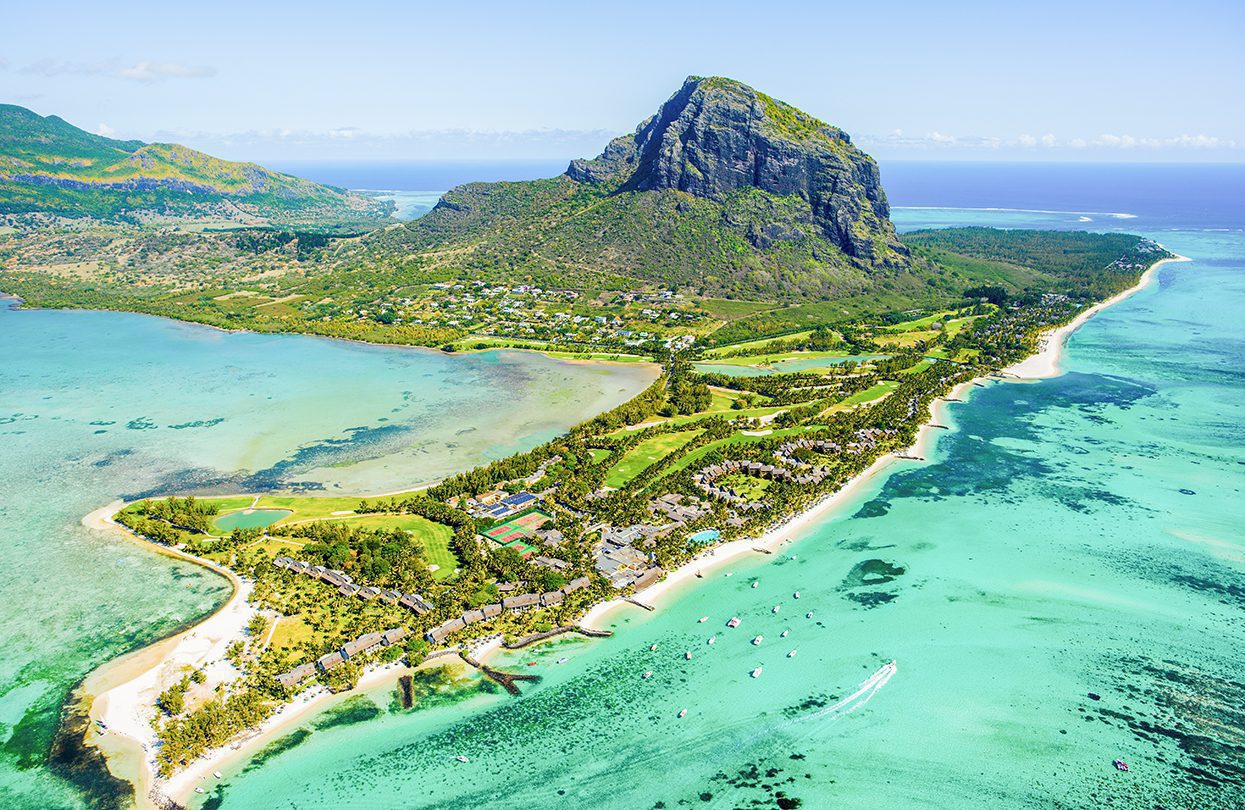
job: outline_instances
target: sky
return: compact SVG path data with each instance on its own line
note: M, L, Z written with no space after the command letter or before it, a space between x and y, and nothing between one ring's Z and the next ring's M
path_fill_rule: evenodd
M231 160L569 158L596 155L610 137L633 130L692 74L734 77L850 132L855 142L880 159L1178 162L1245 162L1245 1L1017 2L782 2L631 0L627 3L350 1L161 3L7 2L0 37L0 103L18 104L107 136L183 143Z

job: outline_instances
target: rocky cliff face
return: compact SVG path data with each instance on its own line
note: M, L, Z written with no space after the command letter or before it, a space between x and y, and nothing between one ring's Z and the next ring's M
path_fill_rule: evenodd
M689 77L678 91L632 134L616 138L597 159L573 161L565 174L580 183L614 186L618 192L672 189L720 202L741 189L755 188L780 197L797 196L809 203L815 228L861 266L906 266L907 249L898 241L889 219L889 209L874 160L851 144L848 134L739 82L719 77Z

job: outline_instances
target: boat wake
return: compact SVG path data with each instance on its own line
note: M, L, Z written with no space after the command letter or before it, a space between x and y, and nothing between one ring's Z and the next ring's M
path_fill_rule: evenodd
M832 705L811 714L801 719L827 718L833 720L851 713L865 705L881 687L885 685L897 671L897 664L894 660L881 667L859 685L856 691Z

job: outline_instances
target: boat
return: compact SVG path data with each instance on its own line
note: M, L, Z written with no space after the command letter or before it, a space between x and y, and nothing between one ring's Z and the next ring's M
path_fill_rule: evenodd
M779 636L784 638L788 636L789 632L789 630L784 630Z
M527 663L527 666L535 666L537 662L533 661Z
M780 610L780 605L775 605L772 609L772 613L777 614Z
M727 622L727 626L733 628L737 628L741 623L741 619L737 616L732 618Z
M732 574L735 572L726 572L725 575L726 577L730 577L734 575Z
M754 580L751 586L754 590L755 589L759 587L759 581Z
M652 671L647 671L642 675L643 679L648 679L652 677L653 673Z
M704 623L708 620L709 616L702 616L698 621L698 623Z
M458 762L466 763L470 761L469 758L463 755L458 755L454 757Z
M810 618L809 619L813 618L813 611L810 611L806 613L806 618Z
M1118 758L1113 761L1113 765L1117 770L1125 772L1129 771L1129 765L1123 760Z
M568 657L563 657L559 659L558 658L557 664L562 664L566 663L569 659Z
M683 709L678 713L678 717L681 718L685 717L687 713L687 709Z
M757 666L750 674L752 678L759 678L763 670L762 666Z
M716 635L712 635L707 641L707 644L711 645L715 643L716 641Z
M655 651L657 650L657 646L658 645L654 644L649 647L650 651Z
M221 771L217 770L213 772L213 776L217 779L219 779L223 778Z
M754 645L758 646L764 641L763 635L758 635L750 642Z
M787 658L791 658L795 657L797 653L797 649L793 649L787 654Z
M195 792L200 794L204 794L207 792L201 787L196 787Z
M685 659L687 660L691 660L693 656L691 651L690 650L685 652Z
M793 598L798 599L802 596L801 595L799 591L795 591L793 594Z

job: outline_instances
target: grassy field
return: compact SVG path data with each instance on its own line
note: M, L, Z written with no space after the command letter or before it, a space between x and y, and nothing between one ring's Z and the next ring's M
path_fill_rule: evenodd
M770 484L769 480L742 474L734 474L723 477L722 482L746 500L753 501L761 500Z
M372 529L399 529L411 533L425 550L429 563L438 566L438 570L433 572L434 579L442 580L452 576L459 563L450 547L453 531L450 527L430 521L418 515L365 515L357 517L342 518L340 522L353 527Z
M790 340L807 338L813 331L811 329L777 337L770 337L744 342L727 345L705 351L704 355L705 359L714 358L719 358L723 355L742 350L755 350L766 346L778 340Z
M828 408L824 413L832 413L837 411L846 410L856 406L878 400L895 390L900 384L896 381L885 380L863 391L859 392Z
M681 448L701 432L699 429L673 433L661 434L642 441L628 451L608 473L604 485L616 488L623 486L645 469L660 459Z
M612 455L612 451L604 448L590 448L589 450L594 464L600 463L608 459Z

